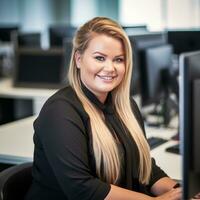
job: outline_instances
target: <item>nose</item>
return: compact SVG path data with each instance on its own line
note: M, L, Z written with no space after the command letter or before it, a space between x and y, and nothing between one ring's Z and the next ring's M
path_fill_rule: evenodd
M115 66L114 62L111 61L107 61L105 64L104 68L105 70L110 72L111 70L111 72L114 71L115 71Z

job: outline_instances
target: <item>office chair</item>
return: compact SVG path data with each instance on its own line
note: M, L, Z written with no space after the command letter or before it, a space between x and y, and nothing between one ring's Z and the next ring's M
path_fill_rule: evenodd
M0 174L0 200L23 200L31 184L32 180L32 162L30 163L25 163L13 166L7 169L3 170Z

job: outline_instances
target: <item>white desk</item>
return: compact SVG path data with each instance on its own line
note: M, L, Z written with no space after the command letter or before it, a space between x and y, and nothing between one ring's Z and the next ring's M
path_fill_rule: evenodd
M32 160L33 154L34 145L33 144L33 122L35 118L35 116L13 122L6 124L0 126L0 163L17 164Z
M32 99L33 101L33 111L35 115L37 115L41 109L41 108L44 103L52 94L56 92L56 90L54 89L45 89L27 88L23 88L13 87L12 80L10 79L3 79L1 80L0 81L0 97L11 98L20 99L18 98L28 99Z
M0 126L0 162L17 164L32 160L34 147L33 142L33 122L36 117L30 117L25 119L14 122ZM151 151L152 156L156 159L157 164L171 177L180 180L181 178L181 157L182 156L166 152L165 148L175 143L175 141L170 141L156 148ZM150 128L146 127L147 137L154 136L158 136L169 139L174 133L175 135L175 130L168 130L161 128L160 129Z
M161 137L167 139L168 139L169 141L159 146L151 151L151 155L156 159L156 163L172 178L174 179L181 180L182 174L182 170L181 165L182 161L181 156L173 153L167 152L165 150L166 148L171 146L177 144L177 141L176 141L169 140L171 137L176 134L176 130L171 129L159 128L153 128L147 127L146 130L147 137L155 136L156 137Z

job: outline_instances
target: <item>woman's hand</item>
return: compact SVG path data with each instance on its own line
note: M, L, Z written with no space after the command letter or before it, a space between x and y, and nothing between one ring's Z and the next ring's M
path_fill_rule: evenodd
M181 200L182 196L182 188L180 187L176 188L173 188L169 191L159 196L154 198L156 200Z
M190 199L193 200L200 199L200 193L196 194L193 198Z

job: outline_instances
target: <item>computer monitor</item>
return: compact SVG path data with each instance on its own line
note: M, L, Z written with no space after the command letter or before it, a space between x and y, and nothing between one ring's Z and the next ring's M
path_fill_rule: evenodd
M41 33L37 32L32 32L30 33L17 33L13 36L14 41L18 48L19 47L36 47L40 48L41 46Z
M154 103L159 103L161 98L165 97L166 98L167 98L169 86L170 78L170 73L172 66L172 59L173 49L171 45L163 45L155 47L151 47L147 48L143 51L143 55L141 55L142 60L141 61L140 69L140 73L141 99L142 106L147 105Z
M66 72L64 64L64 50L61 48L51 49L45 50L36 48L30 49L32 48L19 48L16 52L16 62L14 76L14 86L19 87L23 87L46 88L59 88L65 86L66 82Z
M76 30L76 27L64 25L53 25L55 26L51 26L50 25L49 30L50 46L52 47L57 46L61 46L59 47L63 46L63 42L65 38L73 38L74 35Z
M180 127L181 151L183 158L182 157L183 175L183 200L189 199L199 192L200 192L200 161L199 157L200 145L200 125L199 121L200 117L200 106L199 102L200 96L200 51L196 51L198 52L186 53L180 55Z
M141 55L145 48L152 47L166 44L167 42L165 34L161 32L154 32L156 33L150 32L152 33L148 33L142 34L129 36L133 52L133 68L131 84L131 95L139 94L140 92L140 70L142 63L141 65L142 60Z
M12 32L17 31L18 31L19 27L16 25L12 25L8 26L10 25L4 26L6 25L0 25L0 42L11 42L11 38Z
M193 30L169 30L167 31L167 35L168 43L170 43L173 47L174 49L174 53L178 55L184 52L188 52L193 51L200 50L200 30L196 30L197 29Z

